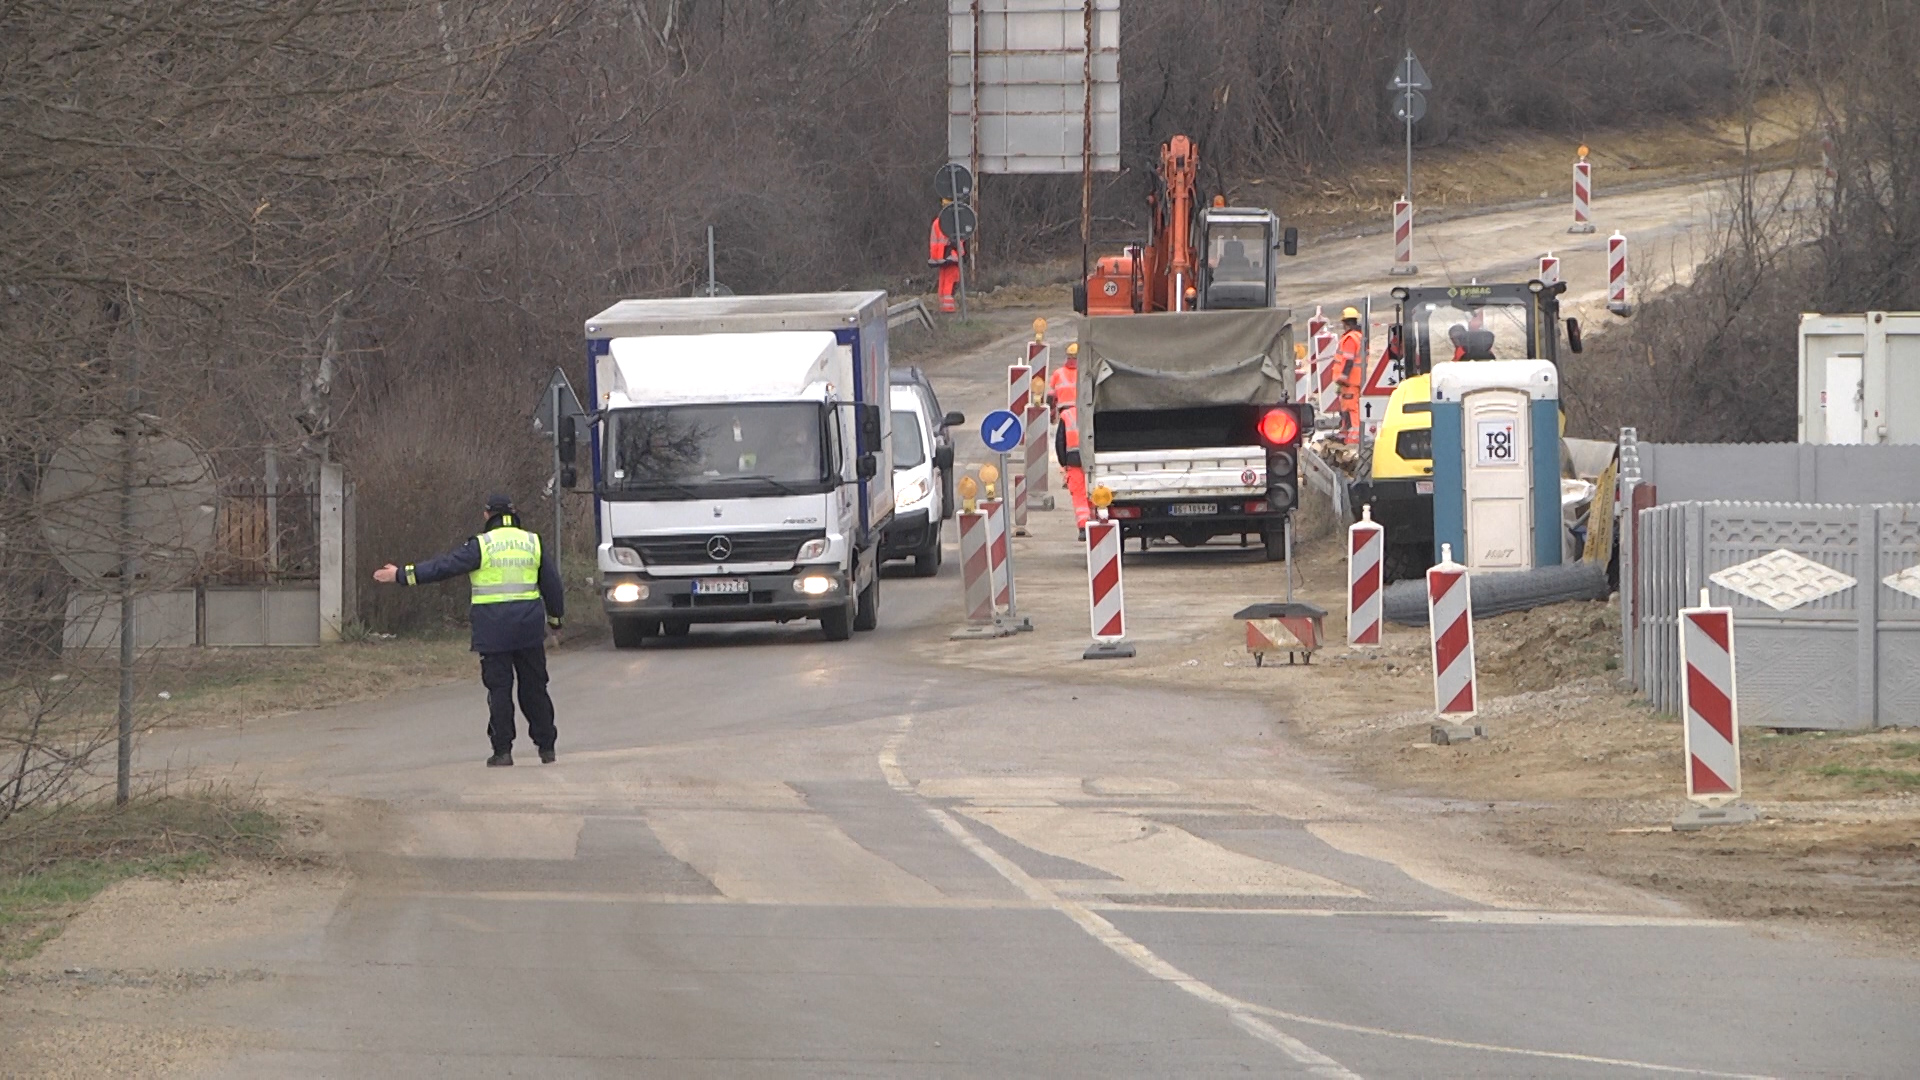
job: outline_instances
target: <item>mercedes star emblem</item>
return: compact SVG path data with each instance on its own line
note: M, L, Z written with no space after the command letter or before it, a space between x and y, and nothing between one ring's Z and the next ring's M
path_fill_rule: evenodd
M718 562L726 561L731 555L733 548L732 541L727 537L720 534L709 539L706 545L706 552L713 561Z

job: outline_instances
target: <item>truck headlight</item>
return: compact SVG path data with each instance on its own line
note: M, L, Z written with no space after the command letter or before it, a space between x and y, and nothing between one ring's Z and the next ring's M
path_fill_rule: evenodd
M801 545L796 558L801 561L820 558L827 553L829 545L828 539L824 537L819 537L807 541Z
M642 561L637 551L630 548L615 545L610 548L610 555L613 561L623 566L638 568L642 566Z
M814 574L796 578L793 586L796 592L811 596L819 596L835 591L839 586L837 579L824 575Z
M623 582L616 585L609 591L608 596L613 602L625 604L634 603L648 598L650 591L645 583Z
M931 492L931 485L928 478L922 477L914 480L902 486L899 493L898 501L901 506L911 506L919 503L927 499Z

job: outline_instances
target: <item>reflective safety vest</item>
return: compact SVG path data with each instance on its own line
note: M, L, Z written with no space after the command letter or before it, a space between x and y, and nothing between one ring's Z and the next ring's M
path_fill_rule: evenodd
M1080 443L1080 431L1077 422L1077 365L1070 366L1064 364L1050 372L1049 389L1054 399L1060 426L1064 438L1063 450L1078 450Z
M481 566L469 574L472 605L478 605L542 599L539 589L540 540L537 534L510 526L502 526L479 534L476 538L480 548Z
M1337 347L1338 377L1342 390L1357 394L1359 390L1360 370L1360 363L1363 353L1363 335L1359 329L1352 329L1344 332Z

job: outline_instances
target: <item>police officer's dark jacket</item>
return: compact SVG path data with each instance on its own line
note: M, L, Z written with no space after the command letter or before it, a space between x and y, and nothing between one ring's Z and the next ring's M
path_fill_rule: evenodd
M432 583L469 574L473 593L470 615L473 650L484 654L509 652L542 646L549 621L556 625L564 615L564 594L555 561L536 534L520 529L514 513L490 516L483 531L452 551L404 568L398 580L408 586Z

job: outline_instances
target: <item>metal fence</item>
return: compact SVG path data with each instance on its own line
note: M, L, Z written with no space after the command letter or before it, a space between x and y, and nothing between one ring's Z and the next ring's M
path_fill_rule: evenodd
M1681 676L1677 635L1678 609L1697 604L1704 587L1712 603L1734 609L1737 644L1737 680L1742 721L1747 725L1783 728L1851 729L1920 724L1920 569L1920 504L1851 505L1697 501L1654 506L1638 513L1634 545L1623 549L1623 602L1630 597L1626 658L1635 683L1664 712L1679 709Z
M257 479L230 479L220 486L215 548L203 567L203 580L210 585L263 585L316 582L320 575L320 494L311 484Z

